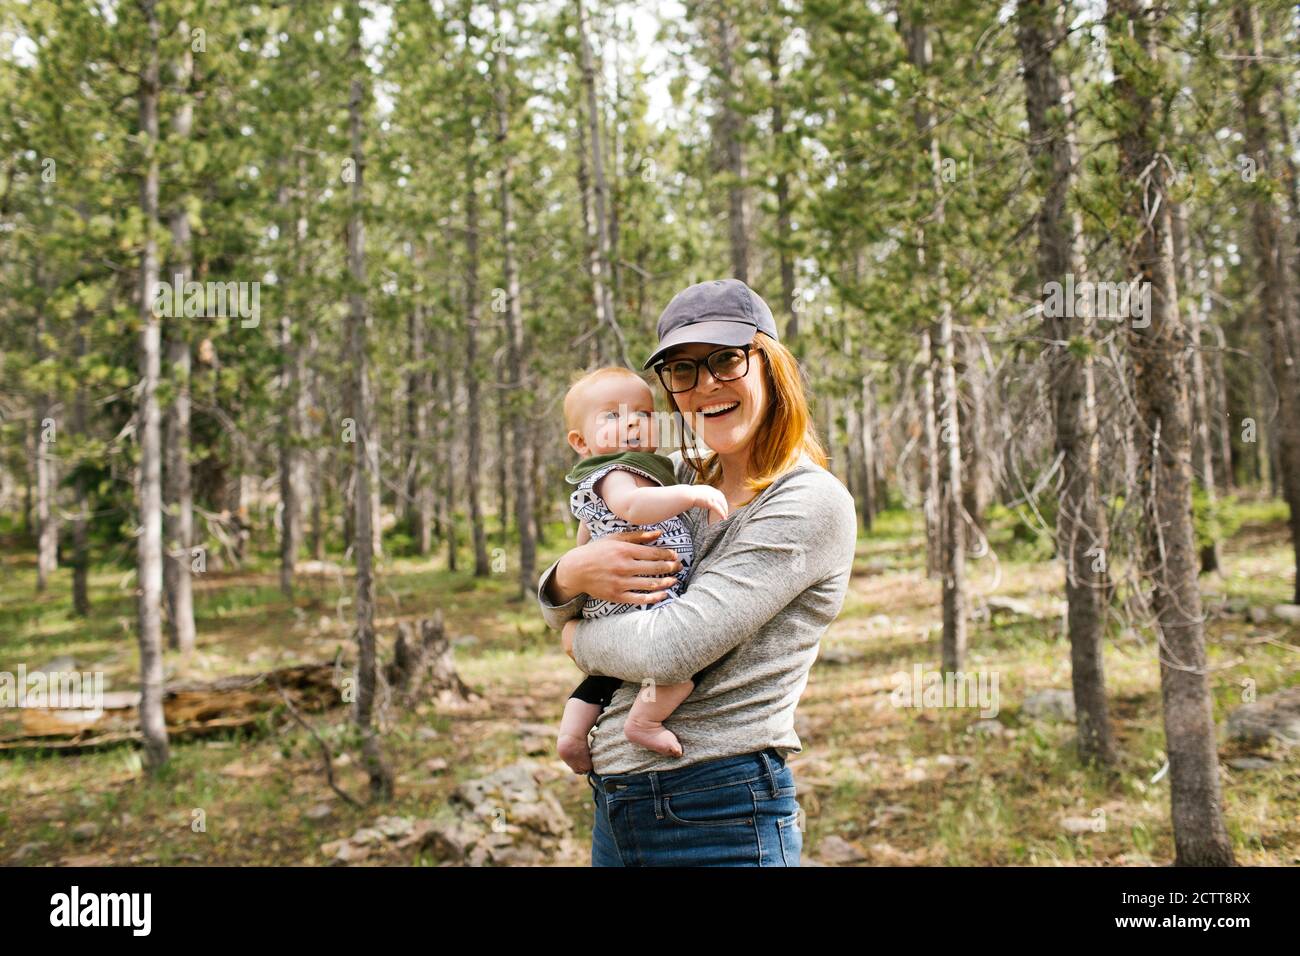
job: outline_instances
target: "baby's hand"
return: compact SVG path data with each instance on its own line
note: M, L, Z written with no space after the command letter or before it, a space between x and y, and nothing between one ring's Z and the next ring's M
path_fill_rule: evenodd
M692 486L695 491L695 506L705 508L717 517L717 521L728 517L729 507L726 497L720 490L708 485Z

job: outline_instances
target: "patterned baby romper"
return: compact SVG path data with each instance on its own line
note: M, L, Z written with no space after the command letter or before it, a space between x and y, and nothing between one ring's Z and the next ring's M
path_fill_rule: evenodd
M635 525L615 515L593 487L610 471L621 468L643 476L662 486L663 481L637 461L648 452L626 452L612 455L597 468L581 478L570 497L571 510L576 519L586 522L593 540L615 532L646 529L661 529L663 534L651 544L669 548L676 552L683 566L676 576L678 581L667 590L667 596L655 604L643 605L612 602L588 597L581 612L584 619L600 618L630 611L652 611L660 605L666 604L681 594L689 577L693 559L693 544L689 530L680 516L675 515L652 525ZM618 678L595 676L588 678L570 695L606 707L613 693L623 682ZM669 474L673 474L673 464L666 458L662 458Z

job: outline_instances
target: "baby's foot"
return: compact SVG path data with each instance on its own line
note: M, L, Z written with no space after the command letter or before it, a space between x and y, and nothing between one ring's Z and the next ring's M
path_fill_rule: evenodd
M683 755L683 750L676 736L658 721L645 720L630 714L625 723L625 736L629 741L664 755L679 757Z
M584 774L592 770L589 748L585 737L580 738L572 734L561 733L558 739L557 748L561 758L575 774Z

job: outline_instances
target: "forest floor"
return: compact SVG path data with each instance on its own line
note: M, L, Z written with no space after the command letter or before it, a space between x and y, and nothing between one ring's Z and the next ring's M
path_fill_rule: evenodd
M972 559L970 590L977 609L991 593L1023 602L1017 610L971 620L969 669L997 675L1000 708L984 733L971 733L979 708L904 708L891 703L897 673L939 666L940 586L924 576L924 544L916 513L889 511L860 539L850 592L840 617L827 633L796 716L804 752L790 757L805 818L804 862L886 865L1150 865L1172 861L1168 775L1157 776L1164 763L1158 663L1151 635L1117 629L1105 649L1106 682L1121 761L1111 772L1079 764L1072 724L1028 717L1020 707L1033 690L1070 687L1069 650L1060 619L1061 572L1041 543L1013 537L1014 516L995 514L989 535L1000 560ZM329 792L313 738L290 723L268 733L173 743L169 767L155 779L142 773L138 751L127 745L73 755L0 754L0 864L325 865L332 861L321 848L386 815L422 819L443 815L455 786L532 754L544 767L544 785L573 821L572 837L550 863L585 865L589 859L592 796L585 780L568 772L536 725L554 726L579 673L541 621L534 601L520 598L514 571L478 580L461 570L447 571L444 559L391 558L377 577L381 660L390 655L397 623L444 610L460 674L483 698L454 712L429 704L390 714L383 746L397 779L395 799L383 807L351 807ZM1237 504L1240 529L1224 544L1225 572L1202 577L1208 620L1208 649L1227 824L1240 864L1300 864L1300 754L1275 749L1262 769L1234 770L1227 762L1255 752L1224 740L1223 723L1250 685L1260 697L1300 683L1300 624L1254 623L1244 609L1286 602L1293 585L1283 506L1268 501ZM204 679L332 658L348 642L350 605L341 575L304 577L293 603L278 592L274 556L268 550L236 572L210 571L196 579L197 653L182 667L168 654L168 675ZM103 670L110 690L133 688L138 671L131 569L101 567L91 576L93 615L83 622L70 613L70 571L60 569L46 594L35 594L35 555L11 534L4 543L0 579L0 672L71 656L80 670ZM358 761L339 769L340 784L354 795L366 792ZM557 523L539 557L539 570L569 545ZM414 851L386 861L435 866L445 860ZM346 708L312 719L317 726L346 721Z

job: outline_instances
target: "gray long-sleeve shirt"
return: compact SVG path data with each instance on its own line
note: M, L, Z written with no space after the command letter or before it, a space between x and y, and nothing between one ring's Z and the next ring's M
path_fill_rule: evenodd
M754 500L710 526L706 510L696 507L683 516L694 538L695 564L684 595L661 606L579 623L573 641L574 658L583 672L624 679L592 731L591 752L594 770L601 775L677 769L702 761L775 747L784 755L803 751L794 727L794 714L823 634L843 606L855 550L856 516L854 501L840 481L805 455L798 466L776 480ZM660 686L683 681L707 667L697 686L664 724L676 734L685 753L679 758L661 755L626 740L622 729L633 701L647 678ZM585 594L559 606L550 603L544 592L555 569L554 563L539 579L538 598L546 623L557 628L578 615ZM693 471L673 453L678 479L689 484Z

